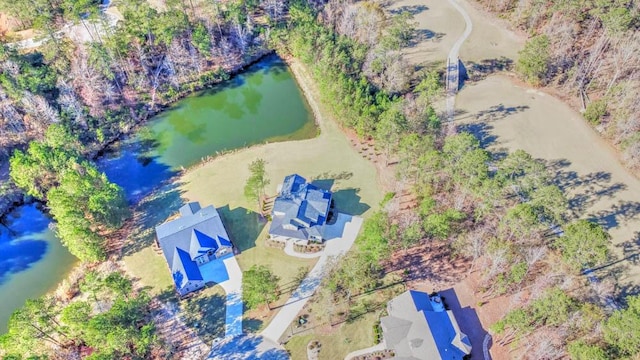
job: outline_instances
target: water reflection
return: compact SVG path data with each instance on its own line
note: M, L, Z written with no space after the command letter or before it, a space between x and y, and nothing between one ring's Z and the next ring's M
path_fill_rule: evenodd
M4 283L8 279L10 275L24 271L43 258L47 251L48 245L46 241L38 238L38 234L46 230L50 221L34 204L26 206L23 206L9 214L3 219L0 225L0 284Z

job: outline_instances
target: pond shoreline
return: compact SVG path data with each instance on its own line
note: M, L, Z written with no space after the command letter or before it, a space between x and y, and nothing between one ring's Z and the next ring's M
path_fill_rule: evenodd
M154 108L146 110L147 104L137 104L144 107L145 111L142 115L134 117L134 121L132 125L95 149L89 152L88 159L94 162L105 154L113 146L119 142L123 141L137 131L150 119L169 109L174 104L189 96L208 89L213 86L232 79L246 71L250 67L258 63L267 57L276 54L276 51L272 49L262 49L244 62L225 70L230 78L226 80L219 80L213 81L201 86L194 87L192 91L183 91L169 102L156 104ZM43 206L43 211L48 214L46 201L41 201L34 199L15 187L10 178L5 181L9 186L18 190L11 189L9 193L4 195L2 201L0 201L0 222L2 222L7 215L24 205L38 203Z

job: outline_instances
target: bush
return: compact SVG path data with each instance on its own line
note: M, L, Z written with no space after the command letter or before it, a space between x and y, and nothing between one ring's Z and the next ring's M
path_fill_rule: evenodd
M382 338L382 331L380 323L380 321L379 320L374 323L373 328L374 340L374 344L378 344L381 342Z
M603 99L598 100L588 104L583 115L588 121L594 124L600 124L601 120L607 113L607 102Z
M525 45L523 50L519 52L520 57L517 62L516 69L523 77L528 82L534 85L538 85L543 84L548 70L548 65L550 58L549 49L550 41L547 35L540 35L530 39Z

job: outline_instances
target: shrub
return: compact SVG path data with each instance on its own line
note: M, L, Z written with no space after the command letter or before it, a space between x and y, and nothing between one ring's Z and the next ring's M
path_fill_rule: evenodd
M607 113L607 102L603 99L599 99L601 100L594 101L587 105L584 114L585 119L594 124L600 124L601 120Z
M523 50L519 52L520 57L517 62L516 69L524 78L528 82L535 85L539 85L544 82L548 69L548 65L550 58L549 49L550 41L547 35L540 35L530 39L525 45Z

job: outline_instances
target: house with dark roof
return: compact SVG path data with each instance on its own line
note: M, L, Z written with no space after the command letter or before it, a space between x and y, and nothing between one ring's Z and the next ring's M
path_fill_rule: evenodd
M387 348L394 351L396 360L449 360L462 359L471 353L471 344L469 338L460 331L456 320L452 312L445 309L442 299L439 295L430 295L420 291L409 290L388 302L387 307L388 316L382 317L380 322L383 333L383 340Z
M272 222L269 231L270 238L277 240L285 240L290 239L307 242L322 242L324 226L329 216L332 200L332 193L307 182L305 178L297 174L293 174L286 177L278 192L279 193L274 202L272 212Z
M156 234L157 242L166 259L178 292L181 296L204 287L205 282L200 270L200 266L232 253L232 246L219 214L214 206L209 206L202 209L197 201L187 204L180 208L180 217L162 224L156 227Z

